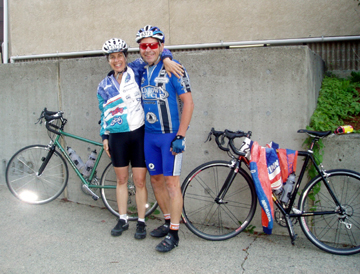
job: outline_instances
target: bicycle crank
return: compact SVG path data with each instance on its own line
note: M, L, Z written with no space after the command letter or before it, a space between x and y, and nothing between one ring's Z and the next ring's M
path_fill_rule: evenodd
M83 184L82 187L83 190L88 192L92 197L95 201L99 199L99 196L94 193L87 185Z
M285 217L282 213L278 208L276 208L274 214L275 219L276 223L283 227L287 227L287 226L286 222ZM293 217L291 218L290 219L293 225L297 224L298 218Z

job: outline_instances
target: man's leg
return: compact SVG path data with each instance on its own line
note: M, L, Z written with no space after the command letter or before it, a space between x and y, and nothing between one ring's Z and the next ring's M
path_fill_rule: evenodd
M165 176L166 186L169 195L170 201L170 207L171 223L169 233L166 237L161 243L156 246L156 250L160 252L169 252L178 245L179 239L178 233L183 203L183 200L181 192L180 184L180 180L179 176Z
M151 176L151 182L156 199L160 208L164 214L169 213L170 213L170 206L169 201L170 203L169 195L165 182L165 177L161 174L159 175L155 175Z
M159 206L164 215L165 221L165 223L151 232L149 234L153 237L163 237L167 235L170 227L170 200L168 191L166 187L165 180L164 176L161 174L159 175L155 175L151 176L151 181L154 193Z
M180 182L180 177L178 176L165 176L165 179L167 191L169 196L170 203L170 208L171 222L174 224L179 224L180 222L183 204L183 199L181 191Z

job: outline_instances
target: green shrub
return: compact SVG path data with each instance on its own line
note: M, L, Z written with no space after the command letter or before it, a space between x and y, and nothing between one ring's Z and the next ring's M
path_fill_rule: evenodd
M356 87L360 87L360 73L353 72L350 79L337 78L333 76L326 76L323 80L317 104L317 108L312 116L308 129L312 130L321 131L334 130L339 126L343 125L343 120L360 114L360 98L359 93L356 89ZM359 130L355 132L360 132Z
M360 72L352 72L349 79L338 78L332 75L326 76L323 80L321 89L319 95L316 109L311 118L310 125L306 127L308 130L321 131L326 131L331 130L333 131L340 126L344 125L343 120L351 118L360 115L360 97L359 92L355 89L360 87ZM324 145L321 139L315 146L313 150L315 159L318 164L322 162ZM308 172L309 178L314 178L317 174L313 165ZM307 149L311 141L310 136L304 143ZM360 130L354 130L354 133L360 133Z

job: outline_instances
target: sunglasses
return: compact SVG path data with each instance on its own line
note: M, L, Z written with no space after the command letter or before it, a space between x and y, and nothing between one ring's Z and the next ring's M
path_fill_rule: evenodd
M149 47L153 50L158 48L159 47L159 43L140 43L139 46L140 49L145 50Z

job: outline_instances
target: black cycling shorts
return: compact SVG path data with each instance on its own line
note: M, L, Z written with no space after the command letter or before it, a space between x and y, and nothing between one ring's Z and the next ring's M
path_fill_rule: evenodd
M145 126L140 127L140 128L130 132L116 133L110 133L109 138L109 147L112 163L114 167L124 167L129 166L130 162L132 167L146 167L145 161L144 150L144 130Z

